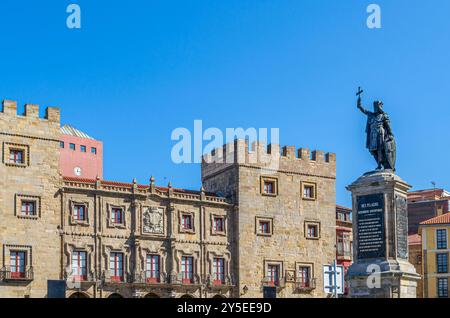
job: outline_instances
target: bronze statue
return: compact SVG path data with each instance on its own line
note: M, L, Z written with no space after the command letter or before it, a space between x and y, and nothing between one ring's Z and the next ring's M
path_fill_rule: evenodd
M356 95L358 96L357 106L359 110L367 116L366 135L367 133L366 146L377 162L378 166L377 171L382 169L395 171L396 157L396 145L389 118L387 114L383 110L383 104L380 100L373 103L374 107L374 111L372 112L363 108L361 104L361 95L363 92L359 87Z

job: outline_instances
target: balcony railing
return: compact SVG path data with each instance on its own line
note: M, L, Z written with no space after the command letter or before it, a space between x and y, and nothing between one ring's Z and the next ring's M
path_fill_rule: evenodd
M316 279L314 278L310 278L309 280L305 281L301 281L295 282L295 289L298 291L302 292L306 292L314 290L316 287Z
M90 284L96 282L93 272L90 272L85 275L75 275L71 272L70 271L66 271L64 277L65 281L74 284L80 283L81 284Z
M102 282L109 283L131 283L136 279L131 274L127 273L124 272L122 276L115 276L111 275L109 271L103 271L102 273L101 280Z
M8 269L4 267L0 270L0 274L1 280L8 281L31 281L35 278L34 277L33 267L28 267L25 271L21 272L13 272L9 269Z
M264 277L264 278L261 282L262 286L267 286L280 288L285 288L286 284L286 280L285 277L280 277L278 280L274 281L271 277L267 276L268 277Z
M207 278L206 282L208 287L212 289L225 289L230 287L233 286L233 282L232 281L231 276L224 276L223 279L214 279L217 278L212 275L208 275Z
M185 273L181 273L175 274L175 273L170 275L170 283L172 284L191 285L197 285L201 283L201 280L199 276L195 274L193 274L192 278L186 278L184 274Z
M139 273L136 273L135 277L134 282L138 283L151 284L163 284L168 282L167 276L165 272L160 272L159 275L157 273L150 271L143 271Z

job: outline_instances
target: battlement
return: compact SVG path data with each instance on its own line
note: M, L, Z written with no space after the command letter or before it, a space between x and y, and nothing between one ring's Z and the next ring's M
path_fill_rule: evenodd
M335 164L336 160L336 155L333 153L326 153L320 150L309 151L311 149L303 148L296 149L296 146L285 146L281 148L279 144L272 144L266 145L266 142L257 141L253 142L250 149L247 140L241 140L237 139L233 143L229 143L215 149L209 154L203 155L203 161L205 164L214 163L231 164L235 163L242 164L265 164L272 160L293 161L299 161L322 164Z
M39 118L39 105L33 104L26 104L24 114L20 117L32 118L36 118L40 119L50 121L48 122L60 123L60 109L56 107L47 107L45 111L45 118ZM21 116L17 114L17 102L9 100L4 100L2 104L3 106L0 115L13 117L14 116Z
M320 150L312 150L305 148L298 149L294 146L286 146L282 147L278 144L272 144L266 145L266 143L258 141L252 143L250 148L247 140L236 140L232 143L226 144L221 147L215 149L210 153L203 156L202 167L202 174L203 178L216 174L232 166L245 166L251 168L258 168L265 170L264 174L280 171L287 173L299 173L315 175L321 175L333 178L336 176L336 155L333 153L326 153Z

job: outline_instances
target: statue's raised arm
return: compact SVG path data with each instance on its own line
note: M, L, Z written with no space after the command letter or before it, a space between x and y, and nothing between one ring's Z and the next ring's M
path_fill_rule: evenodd
M358 96L357 105L357 107L360 111L366 115L368 115L369 111L368 111L362 107L362 104L361 95L363 92L363 91L360 86L358 89L358 91L356 95Z

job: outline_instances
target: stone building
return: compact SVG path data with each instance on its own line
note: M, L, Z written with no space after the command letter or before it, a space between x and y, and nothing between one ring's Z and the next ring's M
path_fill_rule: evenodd
M247 142L243 140L237 140L204 157L202 168L202 181L207 191L218 192L230 199L236 205L236 219L235 228L237 233L235 266L237 270L237 287L242 297L262 297L265 286L276 286L277 297L324 297L322 265L331 264L335 257L336 227L335 214L335 187L336 167L334 154L325 154L321 151L310 152L307 148L297 150L293 146L284 147L280 153L280 145L271 145L255 142L250 152Z
M0 139L2 155L2 161L0 165L0 242L1 246L0 261L1 266L0 275L0 297L43 297L46 293L48 279L60 279L60 236L58 230L61 222L60 211L60 201L58 194L61 188L61 180L58 169L60 128L60 114L57 108L47 108L45 118L39 118L39 110L37 105L25 105L25 113L17 116L17 103L12 101L3 101L3 110L0 114Z
M24 116L18 115L16 102L4 101L0 119L0 136L3 154L0 169L0 233L1 255L0 297L47 297L47 280L61 280L67 283L66 297L262 297L268 286L279 297L324 297L322 265L333 262L336 253L335 188L336 167L335 155L300 148L297 155L294 147L284 147L281 153L278 144L267 147L258 142L250 152L245 141L237 140L205 157L202 166L202 188L196 191L156 186L153 178L146 184L113 182L95 178L62 175L58 169L63 138L60 128L59 109L48 107L46 118L39 118L37 105L26 105ZM220 163L224 150L226 159Z

